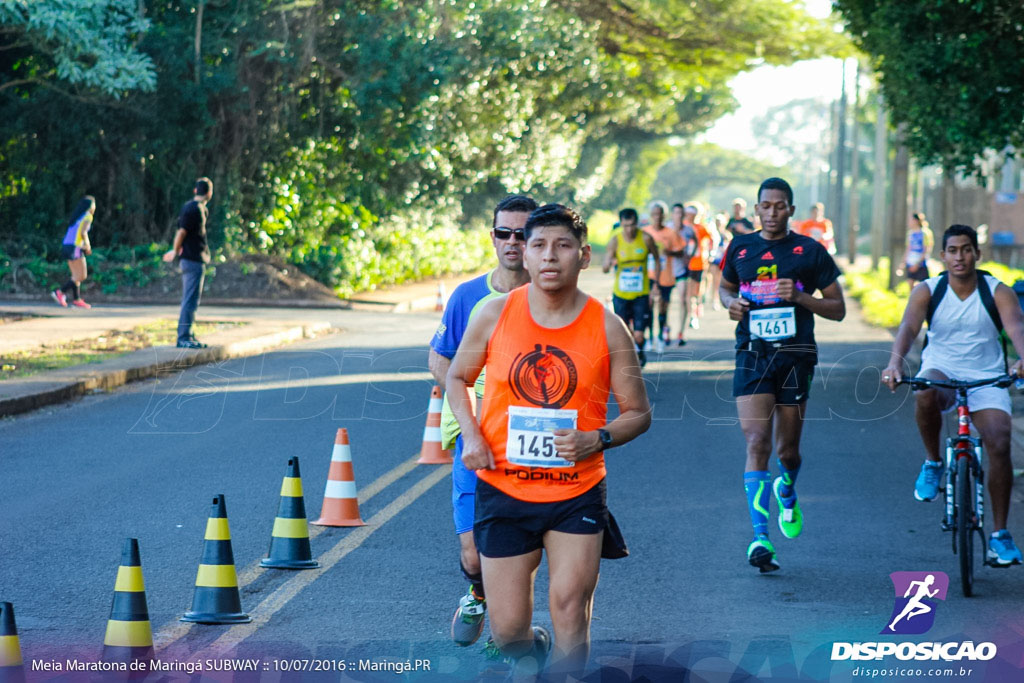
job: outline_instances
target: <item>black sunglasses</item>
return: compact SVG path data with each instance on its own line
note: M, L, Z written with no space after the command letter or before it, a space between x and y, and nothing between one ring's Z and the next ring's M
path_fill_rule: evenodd
M525 229L521 228L512 229L503 227L495 227L493 230L495 237L502 240L509 240L513 235L518 239L525 242L526 238L525 235Z

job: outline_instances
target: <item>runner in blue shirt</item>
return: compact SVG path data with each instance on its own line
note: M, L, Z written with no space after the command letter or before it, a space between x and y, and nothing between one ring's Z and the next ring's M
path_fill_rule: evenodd
M444 390L446 376L470 320L486 302L529 282L529 274L524 267L523 252L525 247L524 226L529 215L538 205L532 198L514 194L501 201L495 209L491 234L499 265L488 273L461 284L453 292L443 314L442 321L431 341L429 356L430 371L439 386ZM475 496L477 477L475 472L466 469L462 462L462 439L457 421L451 411L446 394L442 410L442 448L455 448L452 478L452 498L455 528L460 544L460 560L462 572L471 585L468 592L460 600L451 625L451 637L457 645L468 646L477 641L483 631L485 603L480 561L473 535ZM475 386L478 402L483 397L484 373L480 374Z
M928 259L933 249L934 237L924 213L915 213L910 217L906 248L903 260L905 276L912 282L922 282L930 278Z

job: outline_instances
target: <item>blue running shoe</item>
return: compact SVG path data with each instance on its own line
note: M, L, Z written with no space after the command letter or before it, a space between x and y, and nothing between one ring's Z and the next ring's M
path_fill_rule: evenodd
M994 533L990 536L986 559L988 564L995 567L1009 567L1009 566L1022 563L1022 554L1015 544L1010 533L1004 529Z
M916 500L924 502L930 501L937 497L939 492L945 486L942 486L942 476L944 472L944 467L943 463L926 460L923 465L915 484L914 496Z

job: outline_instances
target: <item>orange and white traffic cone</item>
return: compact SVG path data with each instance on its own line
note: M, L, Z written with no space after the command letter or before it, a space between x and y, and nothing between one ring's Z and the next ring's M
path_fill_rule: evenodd
M343 428L337 430L320 518L310 523L317 525L341 527L360 526L366 525L360 516L358 501L351 456L351 451L347 429Z
M445 291L444 283L439 281L437 288L437 293L435 305L435 312L444 312L446 294Z
M452 464L453 460L449 451L442 450L441 433L442 393L440 387L434 386L432 390L420 456L416 464Z

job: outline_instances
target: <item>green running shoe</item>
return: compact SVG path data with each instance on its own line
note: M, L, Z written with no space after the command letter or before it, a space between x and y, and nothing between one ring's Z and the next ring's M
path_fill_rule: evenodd
M777 570L781 568L776 559L776 553L774 547L766 534L759 534L750 544L747 551L749 563L753 566L758 567L761 573L766 573Z
M802 533L803 521L801 509L795 491L788 499L781 496L779 490L783 480L781 476L776 478L773 484L773 491L775 495L779 510L778 524L782 533L786 538L791 539L798 537Z
M513 671L513 678L539 676L546 665L553 643L551 635L543 626L532 626L534 643L530 652L516 659Z
M492 638L488 638L485 645L481 651L485 659L485 664L483 668L479 673L477 679L482 681L491 680L509 680L513 672L515 661L511 658L503 655L500 649L495 643Z

